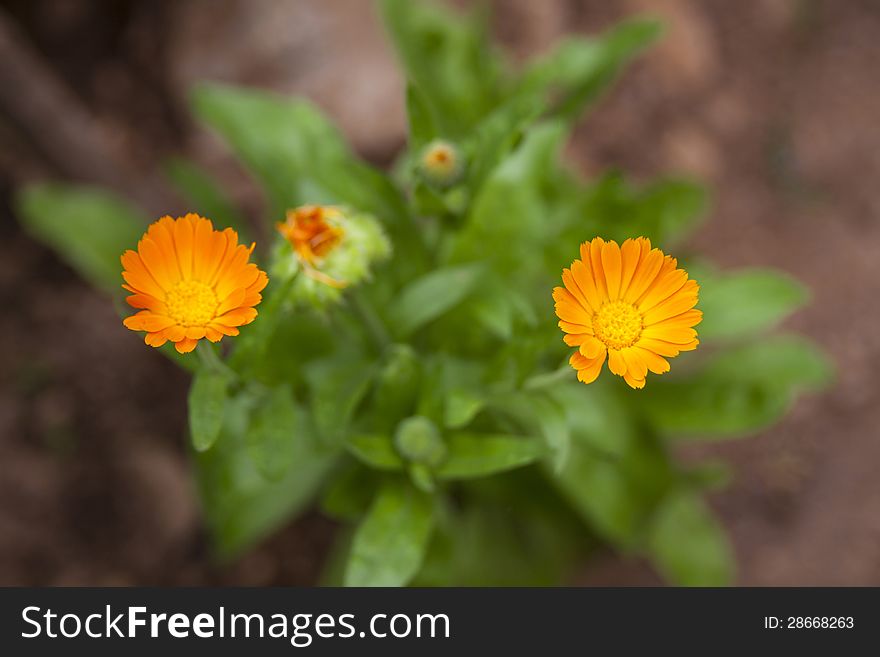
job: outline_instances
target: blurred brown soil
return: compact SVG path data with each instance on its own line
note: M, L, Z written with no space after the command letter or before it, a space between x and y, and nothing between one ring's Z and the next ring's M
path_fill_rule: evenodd
M691 243L725 266L774 265L792 273L811 286L814 302L788 323L824 345L839 366L837 385L827 393L801 400L783 423L756 437L731 443L682 449L682 458L721 457L734 463L734 483L711 498L734 540L741 585L880 585L879 387L871 368L880 361L878 282L880 278L880 201L876 189L880 171L880 85L880 6L869 0L757 0L747 3L686 0L625 0L612 4L589 0L495 0L495 33L518 59L548 48L563 32L595 32L625 14L647 11L668 19L668 38L629 71L578 131L569 155L587 175L616 166L642 179L666 173L694 174L710 183L715 197L711 218ZM0 584L311 584L330 545L333 526L317 515L305 516L233 565L211 565L183 448L187 377L122 328L114 309L53 255L20 232L11 212L12 189L29 180L71 175L69 153L54 153L7 107L0 106L0 294L4 309L0 322ZM3 1L6 16L100 129L108 152L125 153L127 164L151 179L163 156L183 151L215 172L250 213L259 212L261 198L215 137L195 128L185 111L185 90L199 79L218 79L307 95L334 117L364 157L385 164L404 141L402 81L370 7L360 0L309 0L281 3L264 0L204 0L98 3L71 0ZM651 584L658 580L645 564L607 556L590 563L577 581L586 584ZM123 192L136 197L144 191L119 183ZM177 201L167 200L166 212L183 210Z

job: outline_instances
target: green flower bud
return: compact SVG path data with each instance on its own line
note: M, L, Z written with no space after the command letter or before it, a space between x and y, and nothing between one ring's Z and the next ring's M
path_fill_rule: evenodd
M278 232L286 239L278 241L273 253L272 275L282 281L297 276L292 285L291 296L295 301L308 303L320 307L339 299L343 290L369 277L371 264L387 257L391 251L390 243L376 219L370 215L335 206L303 206L287 212L286 221L277 223Z
M435 140L426 145L420 154L418 162L418 171L429 184L440 189L445 189L457 183L461 178L464 171L463 160L461 153L452 143L441 140Z
M375 389L373 406L377 420L381 425L382 430L390 432L400 418L410 415L414 409L421 381L421 362L411 346L399 343L390 349L386 360L377 377Z
M402 457L411 462L423 464L433 468L443 462L447 454L447 448L438 429L431 420L422 416L412 416L400 422L395 432L394 439L395 446Z

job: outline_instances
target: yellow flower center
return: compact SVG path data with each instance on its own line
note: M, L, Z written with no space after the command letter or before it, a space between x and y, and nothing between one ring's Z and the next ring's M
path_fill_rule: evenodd
M165 302L168 316L183 327L204 326L214 319L219 302L213 289L208 285L200 281L190 280L183 280L167 291Z
M595 336L604 343L608 348L617 350L632 346L640 337L643 327L643 317L632 304L620 300L605 303L593 317L592 325Z

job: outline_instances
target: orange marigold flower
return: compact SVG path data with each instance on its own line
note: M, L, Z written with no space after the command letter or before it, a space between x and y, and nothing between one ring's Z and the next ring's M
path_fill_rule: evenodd
M278 222L276 226L278 230L289 242L300 259L309 265L314 265L317 260L326 256L342 239L345 231L335 221L341 214L337 208L322 206L309 205L286 211L286 222Z
M569 360L581 382L590 383L596 379L607 356L609 371L623 377L632 388L643 388L648 370L658 375L670 370L667 359L696 348L699 343L694 326L701 322L702 312L694 308L698 300L699 285L684 270L677 268L677 260L653 247L647 238L627 239L621 245L598 237L581 245L580 256L561 274L564 286L553 289L556 311L566 344L579 347Z
M137 251L128 250L122 256L124 288L133 294L126 299L133 308L144 309L122 322L128 329L146 332L145 343L156 348L171 340L179 353L191 352L202 337L216 343L225 335L234 336L239 334L238 327L251 323L258 316L255 307L262 299L260 292L268 282L267 274L248 261L254 246L239 245L237 232L229 228L222 231L215 230L211 221L192 213L176 219L166 216L151 225L138 244Z

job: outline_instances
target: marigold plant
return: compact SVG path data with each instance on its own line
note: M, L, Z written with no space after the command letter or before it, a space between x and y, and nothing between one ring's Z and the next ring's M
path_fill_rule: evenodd
M194 115L223 138L266 194L261 223L249 226L221 186L194 164L178 158L166 171L198 215L162 219L148 228L139 210L106 193L60 185L35 186L19 197L19 213L26 226L108 294L119 294L121 254L129 303L140 311L123 322L192 373L188 423L194 475L217 558L231 559L311 507L338 522L338 545L327 556L322 582L354 585L549 584L568 582L578 564L602 547L647 558L670 583L724 585L734 576L730 548L702 493L728 478L723 463L680 463L674 456L676 442L725 439L757 432L783 416L800 393L825 385L831 373L823 354L805 339L777 331L777 325L808 298L801 284L770 268L720 272L686 245L708 206L706 192L693 181L670 177L635 186L617 172L585 181L563 162L561 151L577 120L628 61L659 35L651 20L630 20L597 37L571 39L518 68L488 41L485 23L426 1L382 0L378 4L405 71L408 142L387 174L358 159L332 125L307 101L215 84L200 85L191 95ZM256 249L237 243L251 229L261 235ZM605 362L614 376L598 376Z

